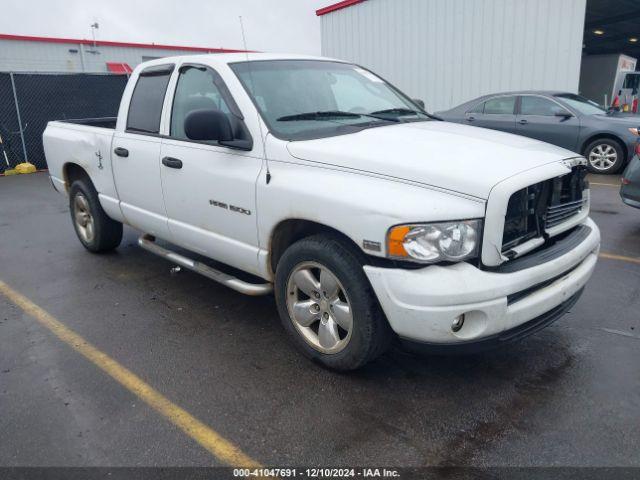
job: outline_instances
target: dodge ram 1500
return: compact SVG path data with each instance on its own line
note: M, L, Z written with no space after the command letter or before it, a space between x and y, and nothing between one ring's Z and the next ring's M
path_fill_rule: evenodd
M81 243L93 253L118 248L125 223L141 231L139 246L248 295L274 294L284 328L305 355L331 369L356 369L379 355L396 339L434 351L449 352L486 348L526 336L560 317L576 302L595 267L601 234L589 215L589 192L584 159L567 150L524 137L441 121L385 80L361 66L325 58L250 53L189 56L159 59L141 64L133 72L123 95L118 117L49 122L43 141L53 188L68 195L72 222ZM194 257L216 260L215 267Z

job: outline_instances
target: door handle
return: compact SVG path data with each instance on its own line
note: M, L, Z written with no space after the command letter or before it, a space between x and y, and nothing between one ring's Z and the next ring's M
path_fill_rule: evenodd
M475 119L476 118L472 116L468 116L470 117L467 117L467 121L469 122L473 122Z
M519 123L523 125L527 124L529 122L525 119L521 119L520 121L519 119Z
M181 169L183 165L182 161L178 159L170 157L164 157L162 160L162 164L170 168L179 169Z
M129 154L129 151L126 149L121 147L118 147L114 149L114 153L118 156L127 158Z

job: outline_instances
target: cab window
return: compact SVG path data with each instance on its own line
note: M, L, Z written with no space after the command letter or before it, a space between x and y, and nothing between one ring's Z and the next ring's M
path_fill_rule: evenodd
M128 113L126 131L156 134L159 133L162 110L167 86L173 69L173 65L169 66L165 65L157 67L150 67L142 72L140 74L131 98Z
M514 114L515 102L516 97L511 96L509 97L496 97L486 101L484 104L484 114Z
M522 96L520 109L521 115L553 116L560 112L566 111L565 109L556 103L548 99L537 96Z
M171 118L170 137L187 140L184 128L184 123L188 114L196 110L219 110L226 114L230 113L229 107L216 83L216 73L205 67L188 66L181 68L174 96Z

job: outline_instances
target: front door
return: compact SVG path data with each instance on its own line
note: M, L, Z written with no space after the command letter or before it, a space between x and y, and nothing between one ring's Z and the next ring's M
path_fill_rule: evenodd
M516 119L516 133L525 136L553 144L577 152L580 122L578 118L561 105L550 99L535 95L522 95L520 105L520 112Z
M150 67L140 74L132 95L124 131L117 129L113 139L112 165L115 183L120 201L121 210L127 222L138 229L161 238L170 238L160 176L160 158L161 140L159 136L161 116L167 87L173 66L161 67Z
M164 138L161 149L161 176L170 229L174 242L188 249L249 272L257 273L258 237L257 232L255 191L257 179L262 167L263 159L251 152L224 147L213 142L196 142L188 139L184 129L185 117L194 110L213 109L223 111L232 121L232 127L241 128L242 122L237 115L239 111L219 75L209 67L187 65L181 67L174 94L168 138Z

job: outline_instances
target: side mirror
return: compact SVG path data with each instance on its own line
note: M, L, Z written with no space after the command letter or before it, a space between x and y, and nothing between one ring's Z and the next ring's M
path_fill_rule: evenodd
M233 140L233 133L230 121L226 114L218 110L201 109L192 111L186 116L184 124L185 133L188 138L192 140L207 141L229 141Z
M419 99L413 99L414 104L415 102L423 111L425 108L425 102L423 100Z
M573 117L573 114L565 110L561 110L563 111L557 111L555 114L556 117L561 117L565 119L567 119Z

